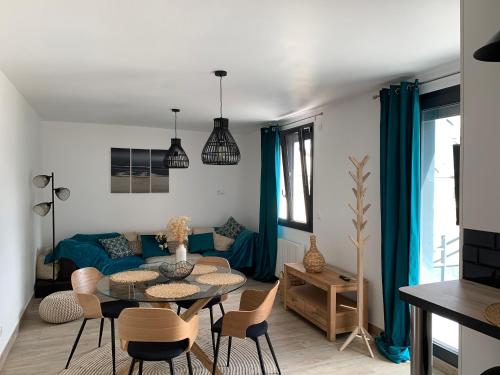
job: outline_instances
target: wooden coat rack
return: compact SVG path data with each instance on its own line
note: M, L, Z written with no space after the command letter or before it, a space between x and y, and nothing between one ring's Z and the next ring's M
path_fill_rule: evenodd
M357 295L357 305L358 319L357 326L352 332L340 349L342 351L357 337L362 338L368 349L370 356L374 359L374 355L369 343L371 336L365 328L363 323L364 311L364 307L363 303L364 297L364 248L369 236L363 236L367 221L364 217L371 205L364 202L366 191L365 183L371 172L364 173L364 168L370 158L366 155L361 162L350 155L349 159L353 164L356 170L355 174L349 170L349 174L353 179L356 185L352 190L356 198L356 207L354 207L348 202L348 206L354 213L356 217L352 221L356 229L356 240L351 236L348 237L357 249L357 278L358 282Z

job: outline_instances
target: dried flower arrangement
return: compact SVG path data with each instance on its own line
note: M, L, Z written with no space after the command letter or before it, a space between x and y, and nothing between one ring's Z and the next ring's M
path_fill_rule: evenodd
M175 241L179 243L182 243L186 241L189 233L188 221L189 223L190 218L186 216L178 216L180 217L175 217L170 220L167 227L167 237L169 241Z

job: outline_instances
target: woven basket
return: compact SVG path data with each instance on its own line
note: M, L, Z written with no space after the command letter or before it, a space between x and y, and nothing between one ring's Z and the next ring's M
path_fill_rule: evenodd
M318 273L322 272L325 266L325 261L323 256L317 248L316 243L316 236L311 234L310 239L310 248L305 254L303 259L303 263L305 268L307 272Z

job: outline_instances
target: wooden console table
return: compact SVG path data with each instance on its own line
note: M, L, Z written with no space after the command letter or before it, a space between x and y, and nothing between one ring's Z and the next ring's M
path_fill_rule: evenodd
M330 265L326 266L324 271L320 273L307 273L302 263L286 263L284 273L284 309L291 309L327 333L327 338L331 341L335 341L336 334L350 332L357 326L357 318L356 301L341 293L356 292L358 284L355 275L345 272ZM364 293L364 326L368 329L368 314L367 293ZM291 278L300 279L305 285L292 286ZM347 281L340 278L341 274L351 280ZM365 279L365 291L367 283Z

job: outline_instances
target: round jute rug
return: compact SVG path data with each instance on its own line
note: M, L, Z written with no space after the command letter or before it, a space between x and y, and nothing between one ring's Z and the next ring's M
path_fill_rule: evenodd
M218 364L219 369L225 374L238 375L246 375L261 374L255 343L249 339L244 340L233 338L232 342L230 367L226 367L227 361L227 345L228 341L227 337L222 337ZM101 347L81 355L76 354L69 368L60 372L59 375L112 375L111 346L109 343ZM168 366L165 362L144 362L143 375L163 375L170 374ZM278 374L273 361L265 339L263 336L259 341L261 345L263 358L266 370L266 374ZM188 373L186 356L184 354L174 359L175 375L187 375ZM124 366L130 366L130 358L127 353L119 349L119 345L117 340L116 354L117 372ZM201 375L209 375L211 372L206 369L198 360L194 354L191 354L194 374ZM213 355L211 341L205 338L198 338L197 342L203 349L211 359ZM138 375L138 367L137 365L134 375Z

